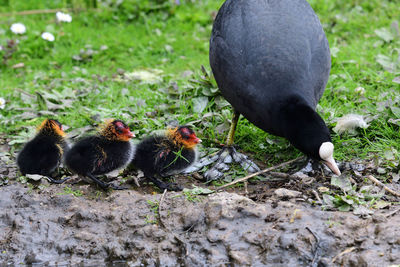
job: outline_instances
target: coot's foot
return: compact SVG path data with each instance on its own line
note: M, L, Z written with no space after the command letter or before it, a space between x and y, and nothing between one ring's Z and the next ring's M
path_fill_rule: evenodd
M208 170L203 174L207 182L209 181L216 180L222 177L226 171L230 169L229 165L233 162L240 164L242 168L250 173L260 171L259 167L245 155L236 151L236 149L232 146L224 146L215 156L208 156L203 158L196 164L185 170L185 173L196 171L203 167L215 162L215 164Z
M309 158L305 159L307 160L301 162L297 165L294 165L300 167L297 169L300 169L299 172L303 173L309 176L314 176L319 173L320 174L332 174L333 172L324 164L323 164L316 160Z

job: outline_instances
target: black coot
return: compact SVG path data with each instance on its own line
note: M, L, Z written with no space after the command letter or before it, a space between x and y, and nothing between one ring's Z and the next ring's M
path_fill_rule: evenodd
M315 111L316 106L324 91L329 75L331 62L328 42L318 18L308 3L304 0L227 0L220 9L214 23L210 43L210 64L216 80L221 92L234 108L237 114L241 114L258 127L272 134L287 138L294 146L311 158L323 161L333 172L339 175L340 171L333 158L333 147L329 131L323 120Z

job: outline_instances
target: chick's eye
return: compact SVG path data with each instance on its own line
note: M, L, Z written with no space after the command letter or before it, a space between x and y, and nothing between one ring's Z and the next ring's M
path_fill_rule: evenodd
M189 139L190 137L190 132L188 128L183 128L179 131L181 132L181 136L185 139Z
M116 122L115 124L115 128L118 133L123 133L125 128L126 128L125 125L124 125L120 122Z
M124 129L124 127L118 126L116 127L115 127L118 133L123 133Z

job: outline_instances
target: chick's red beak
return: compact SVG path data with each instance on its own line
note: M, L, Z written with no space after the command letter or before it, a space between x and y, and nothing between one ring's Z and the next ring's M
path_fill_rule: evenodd
M135 137L135 134L131 132L129 128L128 128L124 130L124 135L130 138L131 138Z
M194 143L198 144L196 143L200 143L203 141L197 137L197 136L193 134L191 137L191 139Z

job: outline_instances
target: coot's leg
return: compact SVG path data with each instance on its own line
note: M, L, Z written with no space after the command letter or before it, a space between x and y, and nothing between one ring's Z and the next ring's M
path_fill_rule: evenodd
M189 173L198 170L214 162L216 163L208 170L203 174L207 181L217 180L222 177L226 171L230 169L228 165L234 162L239 163L242 167L244 169L251 173L256 172L260 170L258 166L252 161L247 158L247 156L241 153L237 152L233 146L234 142L234 136L236 128L240 116L240 112L234 111L233 117L227 139L226 144L216 155L212 156L208 156L203 158L197 163L185 170L185 173Z
M226 146L232 146L234 142L234 136L237 124L238 124L239 116L240 118L240 113L235 110L234 110L231 124L226 143Z

